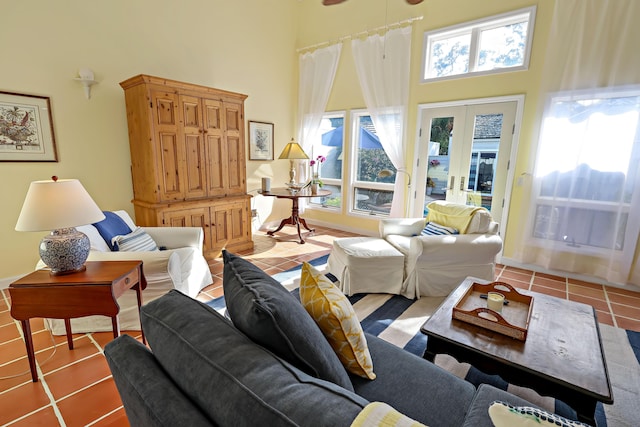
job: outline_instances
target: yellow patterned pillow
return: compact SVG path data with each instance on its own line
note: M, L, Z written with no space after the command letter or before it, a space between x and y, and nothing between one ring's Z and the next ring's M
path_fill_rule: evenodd
M329 279L305 261L302 266L300 286L300 299L304 307L318 325L347 371L359 376L370 379L375 379L376 375L373 371L372 361L363 330L350 302L340 290L335 287Z
M426 427L425 425L414 420L404 415L385 403L379 402L372 402L367 405L352 422L351 427Z

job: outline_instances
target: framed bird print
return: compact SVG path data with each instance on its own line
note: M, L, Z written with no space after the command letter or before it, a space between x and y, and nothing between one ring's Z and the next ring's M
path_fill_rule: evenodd
M57 162L57 158L50 99L46 97L8 92L0 92L0 161L7 162Z

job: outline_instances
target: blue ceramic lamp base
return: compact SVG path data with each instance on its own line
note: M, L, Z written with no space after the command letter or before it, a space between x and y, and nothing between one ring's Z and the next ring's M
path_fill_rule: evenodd
M85 270L84 264L88 257L90 249L90 242L88 237L83 233L78 231L75 227L54 230L48 235L43 238L40 244L39 251L41 259L51 270L51 275L56 275L69 274Z

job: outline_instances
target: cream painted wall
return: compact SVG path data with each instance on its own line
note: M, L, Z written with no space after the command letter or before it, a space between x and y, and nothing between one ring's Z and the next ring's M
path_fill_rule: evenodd
M303 21L298 34L298 48L326 41L337 40L341 37L401 21L413 17L423 16L423 19L413 23L412 59L409 106L407 164L414 164L415 136L418 130L418 108L419 104L521 94L525 95L524 116L514 177L531 170L530 154L532 137L535 127L539 99L537 90L540 83L548 32L551 24L554 2L550 0L514 0L507 2L500 0L429 0L413 7L401 0L366 0L367 8L363 7L364 0L353 0L331 7L322 7L320 1L303 0L302 17L314 17ZM523 8L533 5L537 6L536 20L531 59L529 70L423 84L419 82L424 32ZM366 108L359 87L349 41L344 43L334 86L327 111ZM307 218L325 223L340 223L348 227L367 230L376 234L378 221L364 217L348 216L344 206L341 215L311 209L304 214ZM523 198L524 187L514 187L511 201L510 219L506 234L505 251L509 251L509 230L521 226L517 220Z
M30 181L56 176L79 178L101 207L108 209L124 208L132 212L128 144L123 94L117 83L136 74L144 73L247 93L246 120L275 122L275 157L295 132L297 96L297 49L417 16L425 17L413 25L407 163L412 164L420 104L506 95L525 94L525 105L514 177L530 171L534 162L530 156L539 114L539 88L554 0L428 0L414 7L401 0L350 0L342 4L324 8L319 0L134 0L113 0L99 4L76 0L27 0L20 2L1 0L0 37L4 40L0 90L51 96L60 162L56 163L0 163L3 208L0 213L0 279L30 271L38 258L37 245L42 233L17 233L13 228ZM538 6L530 70L426 84L419 84L423 32L534 5ZM364 108L349 43L345 42L328 107L329 111ZM346 215L346 207L340 215L309 210L304 214L309 220L375 234L378 221ZM288 181L288 163L276 160L272 162L247 162L248 190L259 189L261 176L270 176L275 184ZM253 200L263 222L277 221L289 213L290 205L259 196ZM523 226L518 222L527 188L514 186L510 206L510 219L506 234L505 255L511 251L510 231ZM94 87L92 100L85 100L80 85L72 80L79 67L92 67L100 84Z
M293 133L297 82L295 47L299 4L298 0L134 0L112 0L105 2L70 0L57 1L41 0L12 1L0 0L0 38L3 42L0 76L0 91L27 93L50 97L59 159L58 163L0 163L1 198L0 227L0 278L9 278L32 271L38 259L38 242L44 233L20 233L13 230L30 182L57 175L62 178L78 178L102 209L125 209L133 214L130 163L124 96L118 82L142 73L249 94L245 107L246 119L273 122L275 126L276 156ZM273 176L284 183L288 174L277 162L248 162L248 189L259 188L259 176ZM81 66L92 68L99 83L93 88L91 100L84 99L82 87L73 80Z

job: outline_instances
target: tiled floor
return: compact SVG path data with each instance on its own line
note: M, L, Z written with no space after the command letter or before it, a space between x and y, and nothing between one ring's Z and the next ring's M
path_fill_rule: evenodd
M51 337L40 319L31 320L40 378L39 383L32 383L19 324L12 319L9 312L9 293L4 289L0 295L0 409L0 426L128 426L126 416L102 352L103 347L113 338L110 332L74 335L74 350L69 351L64 337ZM640 331L640 294L509 267L499 266L496 271L497 278L518 287L590 304L597 309L600 322L629 329ZM253 251L241 254L270 274L288 270L303 261L310 260L329 253L334 238L348 236L352 234L316 227L316 232L303 246L296 243L293 234L278 233L277 240L259 232L254 235L255 247ZM199 295L199 300L207 300L221 295L222 263L217 260L210 263L215 282ZM139 331L125 332L139 338ZM287 227L282 232L293 232L293 228Z

